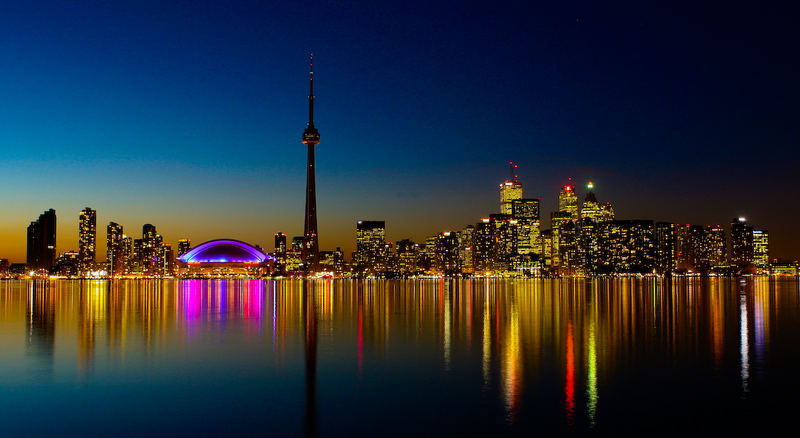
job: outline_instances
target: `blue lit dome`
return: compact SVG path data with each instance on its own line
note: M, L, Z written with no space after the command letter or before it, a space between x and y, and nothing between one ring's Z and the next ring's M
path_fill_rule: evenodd
M231 239L219 239L206 242L199 245L189 251L178 258L181 262L188 263L251 263L255 264L267 262L271 257L254 247L244 242Z

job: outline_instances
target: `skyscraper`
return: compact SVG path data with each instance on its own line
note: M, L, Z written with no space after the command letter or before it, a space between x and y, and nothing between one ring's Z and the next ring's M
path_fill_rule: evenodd
M753 262L760 272L764 270L769 266L769 233L765 230L755 229L752 231L753 237Z
M191 240L189 239L179 239L177 249L178 253L178 257L188 252L191 248Z
M274 255L275 259L274 268L274 272L279 275L283 275L286 273L287 243L287 235L279 231L274 236Z
M96 211L88 207L79 212L79 256L78 261L80 274L84 274L93 269L96 257Z
M373 221L359 220L356 224L356 250L353 262L356 267L359 271L371 271L373 272L381 266L383 253L385 246L385 221Z
M748 225L745 218L740 217L732 220L730 226L731 248L729 253L731 263L740 267L747 265L753 262L753 228Z
M513 201L521 199L523 195L523 189L522 184L518 181L518 177L516 173L517 165L512 162L509 163L510 169L510 178L502 183L500 186L500 213L508 215L512 215L513 211Z
M54 209L49 209L41 214L36 221L32 221L27 230L27 270L44 270L48 271L54 266L56 257L56 213Z
M570 182L562 187L559 194L559 212L568 212L573 221L578 219L578 200L574 185L572 184L570 178Z
M107 227L107 252L108 274L111 277L118 275L124 272L125 268L125 261L123 249L123 227L115 222L110 222Z
M314 271L318 265L319 259L319 254L317 220L315 182L315 146L319 144L320 140L320 135L314 124L314 104L313 81L313 54L310 59L310 93L308 98L309 102L309 120L306 128L303 133L302 138L303 144L307 145L308 154L307 163L307 182L304 224L303 244L301 257L306 271Z

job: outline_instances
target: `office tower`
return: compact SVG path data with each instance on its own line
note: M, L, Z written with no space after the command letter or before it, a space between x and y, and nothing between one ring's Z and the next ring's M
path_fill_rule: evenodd
M705 228L703 247L703 252L701 264L711 269L725 265L726 261L726 241L724 228L720 225L710 225Z
M42 270L48 273L55 264L56 258L56 213L54 209L49 209L41 214L37 220L31 222L27 230L27 269L30 271Z
M132 237L123 234L121 241L122 255L124 262L124 273L131 272L133 269L134 262L133 259L133 241Z
M552 267L553 234L551 229L548 229L541 231L540 235L541 247L541 258L544 268L548 269Z
M531 220L540 221L540 200L537 198L524 198L520 199L512 199L512 207L511 214L512 218L520 220Z
M587 185L587 192L580 210L580 218L588 218L596 223L600 221L601 213L601 206L597 200L593 190L594 185L591 181Z
M191 250L191 240L189 239L179 239L177 249L178 252L177 257L179 257L188 252Z
M459 261L462 272L472 273L474 269L473 262L474 248L473 250L474 243L475 229L474 225L467 225L465 228L458 232L459 246Z
M129 260L129 272L142 273L144 272L145 262L146 258L145 251L146 253L145 243L144 239L134 239L132 245L131 257Z
M765 271L768 267L769 263L769 233L765 230L754 229L752 232L753 238L753 262L757 269L761 272Z
M79 213L79 270L82 275L94 268L96 253L96 211L87 207Z
M313 60L313 54L310 60L310 93L308 98L309 106L309 120L302 136L302 143L307 145L307 182L303 241L301 257L304 269L308 272L312 272L316 269L319 259L315 180L315 148L320 142L320 135L314 124Z
M161 242L161 236L157 234L157 231L155 226L151 224L143 224L142 231L141 247L138 256L138 263L141 270L146 273L153 274L157 272L157 264L161 256L159 250Z
M660 222L655 223L655 249L654 253L655 261L655 270L658 275L670 275L676 270L677 264L677 229L674 223Z
M174 261L173 252L171 244L165 243L161 243L158 249L159 253L157 260L158 264L156 270L157 275L162 276L169 276L173 275L174 271Z
M419 270L427 272L435 269L436 247L438 235L436 236L430 236L425 239L425 243L420 246L417 264Z
M435 248L436 259L436 270L446 275L456 275L461 273L460 267L459 250L460 246L457 232L450 231L446 231L441 233L438 237Z
M513 256L517 255L518 231L519 221L512 219L510 215L502 214L492 214L489 219L495 230L495 239L496 243L493 263L494 265L493 269L499 271L504 271L510 269Z
M510 169L510 178L503 182L500 186L500 210L502 214L511 215L513 211L513 201L516 200L522 199L523 193L523 189L522 185L519 181L516 173L517 165L512 162L509 163Z
M474 240L474 245L473 262L475 273L484 273L494 269L494 261L496 257L497 249L497 243L495 237L495 229L489 218L484 218L475 225Z
M600 205L600 213L599 222L606 222L611 221L615 219L615 214L614 209L610 201Z
M374 273L380 269L381 260L384 253L385 245L385 221L373 221L359 220L356 224L356 250L354 260L354 264L359 271L367 271Z
M578 200L574 185L570 182L562 187L559 193L559 211L569 213L571 220L578 220Z
M568 211L551 212L551 233L550 266L555 267L561 267L561 257L563 253L561 248L562 242L562 230L566 224L572 221L572 214Z
M284 275L286 272L287 244L287 235L279 231L274 236L274 255L275 259L274 268L274 273L280 275Z
M577 222L578 228L578 252L578 259L575 263L580 266L582 271L587 274L591 274L596 272L597 264L599 256L598 222L590 216L584 216Z
M730 245L730 260L731 264L742 267L752 263L754 254L753 249L753 228L748 225L745 218L741 217L732 220L730 227L731 244Z
M645 220L617 220L599 224L599 233L601 253L599 271L605 273L638 273L643 274L652 273L655 267L655 248L654 225L653 221Z
M397 271L402 276L412 276L418 274L418 267L419 245L408 239L404 239L396 242L397 266Z
M108 274L110 278L121 274L125 271L125 260L123 250L123 227L115 222L110 222L107 227L107 256Z

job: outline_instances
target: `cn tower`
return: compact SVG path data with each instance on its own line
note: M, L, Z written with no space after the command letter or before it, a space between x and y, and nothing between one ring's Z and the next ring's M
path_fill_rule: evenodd
M313 53L310 57L310 93L308 97L309 109L308 124L302 135L302 143L306 145L308 150L307 169L307 179L304 232L303 237L303 244L301 256L306 272L311 272L317 269L319 258L318 233L317 224L315 178L315 147L320 141L320 135L314 124L314 103L313 80Z

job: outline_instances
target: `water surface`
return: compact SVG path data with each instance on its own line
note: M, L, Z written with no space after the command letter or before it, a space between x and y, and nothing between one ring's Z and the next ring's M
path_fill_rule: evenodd
M800 360L800 291L796 280L750 279L603 280L254 281L0 281L0 428L6 436L113 434L127 436L176 434L202 436L223 434L284 436L525 434L561 432L630 432L767 430L796 423Z

